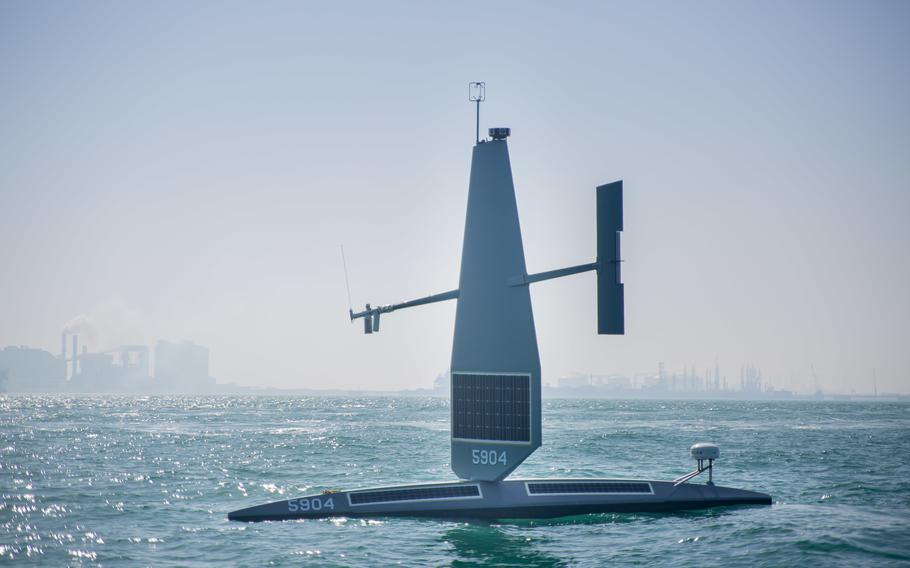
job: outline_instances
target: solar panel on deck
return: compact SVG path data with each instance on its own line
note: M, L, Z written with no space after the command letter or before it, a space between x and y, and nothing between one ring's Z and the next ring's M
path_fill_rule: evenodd
M457 485L459 486L429 487L406 489L397 489L349 493L350 505L359 505L390 502L447 499L471 498L480 496L479 489L477 485Z
M530 377L526 375L496 375L452 373L452 438L494 441L530 442L531 436Z
M527 483L528 494L564 494L587 493L653 493L650 484L637 482L545 482Z

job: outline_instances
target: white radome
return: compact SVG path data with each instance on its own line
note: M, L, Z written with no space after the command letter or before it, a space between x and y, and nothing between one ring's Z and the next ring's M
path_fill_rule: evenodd
M719 458L720 451L717 445L709 443L697 443L690 447L690 451L691 457L696 460L714 460Z

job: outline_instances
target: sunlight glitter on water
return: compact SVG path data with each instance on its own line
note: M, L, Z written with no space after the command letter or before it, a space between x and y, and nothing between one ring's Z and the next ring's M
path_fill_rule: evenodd
M448 564L545 566L632 563L660 566L775 566L812 562L827 565L889 565L910 560L910 488L905 473L910 465L910 404L546 400L543 445L515 474L522 477L553 475L672 478L691 469L686 450L693 442L708 439L721 445L723 453L716 472L718 483L770 492L778 505L672 514L614 514L539 521L472 523L410 519L340 519L247 525L226 521L227 511L320 490L451 479L448 446L448 404L442 399L324 399L305 397L119 397L2 396L0 406L0 560L35 565L96 564L181 565L296 564L307 559L328 565Z

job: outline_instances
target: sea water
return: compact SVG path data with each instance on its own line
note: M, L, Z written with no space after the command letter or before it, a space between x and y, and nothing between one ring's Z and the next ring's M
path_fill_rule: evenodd
M449 467L449 401L439 398L345 398L222 396L4 396L0 397L0 564L67 565L154 565L475 566L599 566L611 564L666 566L886 566L910 564L910 403L551 400L544 403L544 446L512 475L520 477L613 477L672 479L693 468L686 451L693 442L711 441L722 449L714 471L717 484L770 493L775 504L669 514L602 514L551 520L478 522L397 518L312 520L250 524L227 521L228 511L318 491L455 479Z

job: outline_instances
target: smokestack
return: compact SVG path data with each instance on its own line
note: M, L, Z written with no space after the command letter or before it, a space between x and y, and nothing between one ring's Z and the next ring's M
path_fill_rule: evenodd
M63 380L66 381L68 377L67 369L66 350L66 334L64 331L61 335L61 354L60 358L63 363Z
M72 340L72 373L71 377L73 378L77 375L78 369L77 363L78 359L78 335L73 333Z

